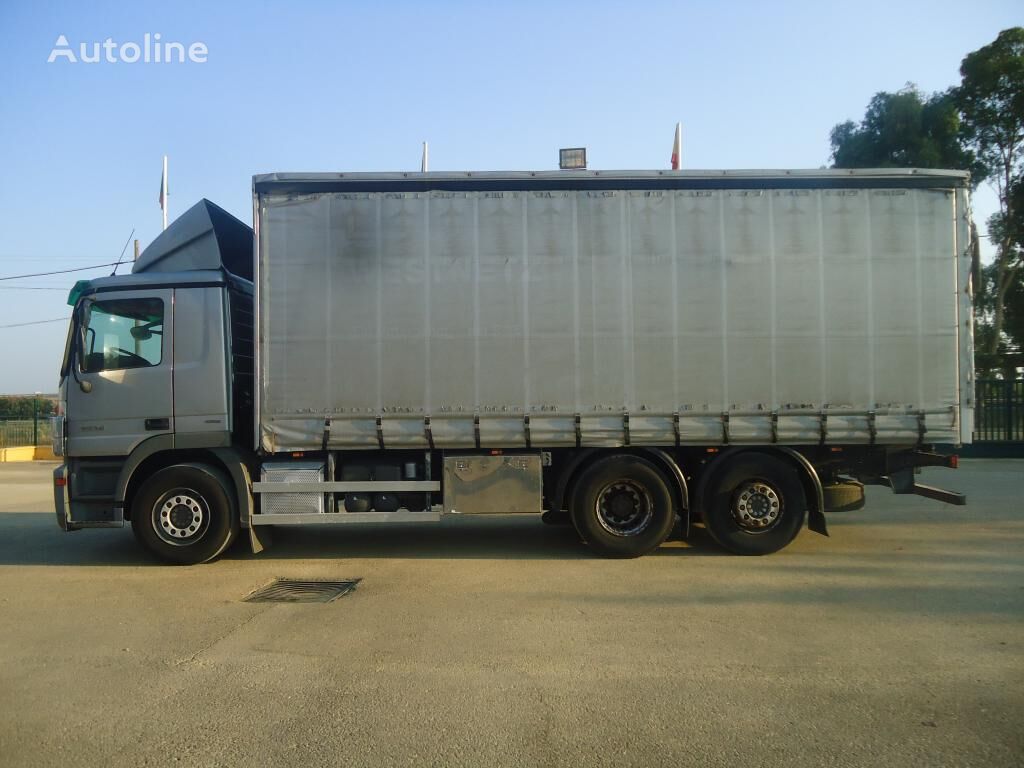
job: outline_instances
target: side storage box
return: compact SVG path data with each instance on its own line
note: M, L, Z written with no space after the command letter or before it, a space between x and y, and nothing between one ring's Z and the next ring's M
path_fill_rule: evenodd
M269 514L325 513L324 493L261 493L261 512ZM291 483L324 482L324 464L320 462L272 462L263 464L261 468L261 481L272 483Z
M516 454L512 455L444 455L443 464L444 512L449 513L490 514L541 512L542 462L539 454Z

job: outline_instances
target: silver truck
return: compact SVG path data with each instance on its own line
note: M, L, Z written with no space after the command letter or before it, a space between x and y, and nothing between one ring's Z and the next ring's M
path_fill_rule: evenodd
M973 403L970 210L967 174L955 171L887 170L269 174L253 177L253 229L205 199L186 212L147 247L129 274L79 282L71 292L73 311L62 367L55 449L65 460L54 476L57 519L64 531L131 525L140 543L166 562L199 563L218 557L242 532L258 553L272 525L423 524L451 514L539 513L547 524L572 524L592 550L611 557L634 557L656 549L675 528L701 523L716 543L736 554L767 554L785 547L803 527L826 534L825 513L864 505L864 483L962 504L962 495L915 483L919 466L956 466L956 456L936 448L971 442Z

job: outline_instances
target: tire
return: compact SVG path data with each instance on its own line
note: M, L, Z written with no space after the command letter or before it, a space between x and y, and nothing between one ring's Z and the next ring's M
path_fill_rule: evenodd
M785 547L796 537L804 523L807 513L806 497L796 470L784 461L768 455L757 453L741 453L730 459L714 473L704 496L704 524L712 539L727 551L742 555L761 555L773 553Z
M853 511L861 509L865 506L865 496L863 483L847 480L823 486L824 507L826 512L836 512Z
M674 526L675 518L672 497L666 478L656 466L647 460L626 453L600 459L585 469L577 484L570 510L572 521L582 539L599 555L614 558L635 558L653 551L665 541Z
M187 464L168 467L156 473L143 483L132 501L132 530L139 542L154 555L168 563L186 565L208 562L223 553L235 539L239 530L239 522L233 497L226 490L215 469L201 464Z

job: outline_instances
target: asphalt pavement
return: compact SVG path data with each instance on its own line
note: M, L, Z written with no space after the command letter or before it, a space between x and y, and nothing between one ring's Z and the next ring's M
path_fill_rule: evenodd
M1021 766L1024 752L1024 460L963 460L960 470L927 470L919 481L967 492L969 506L953 507L872 487L866 510L829 516L830 539L805 531L783 552L759 559L726 555L698 529L689 542L671 541L649 557L627 561L598 560L579 544L571 529L545 527L536 516L446 519L440 524L277 530L274 547L256 557L238 546L215 564L186 568L157 565L137 546L129 530L59 531L52 513L49 464L0 464L0 766L57 766L392 766ZM362 580L354 592L331 603L294 605L242 602L246 595L277 578Z

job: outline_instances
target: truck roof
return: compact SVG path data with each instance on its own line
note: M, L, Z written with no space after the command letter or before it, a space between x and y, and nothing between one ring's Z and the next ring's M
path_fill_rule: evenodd
M208 284L223 285L228 281L225 275L219 270L189 270L173 272L148 272L114 275L83 281L88 283L91 291L98 292L113 290L126 290L134 288L147 288L166 285L177 286Z
M68 304L73 306L81 296L128 290L179 287L207 287L228 285L237 290L251 294L253 289L250 281L219 269L197 269L195 270L139 272L129 273L77 281L69 293Z
M970 174L966 171L935 169L880 168L876 169L662 170L503 171L342 173L278 172L253 176L254 192L319 192L342 191L383 192L392 191L438 191L636 189L759 189L874 188L939 188L962 187L969 185Z

